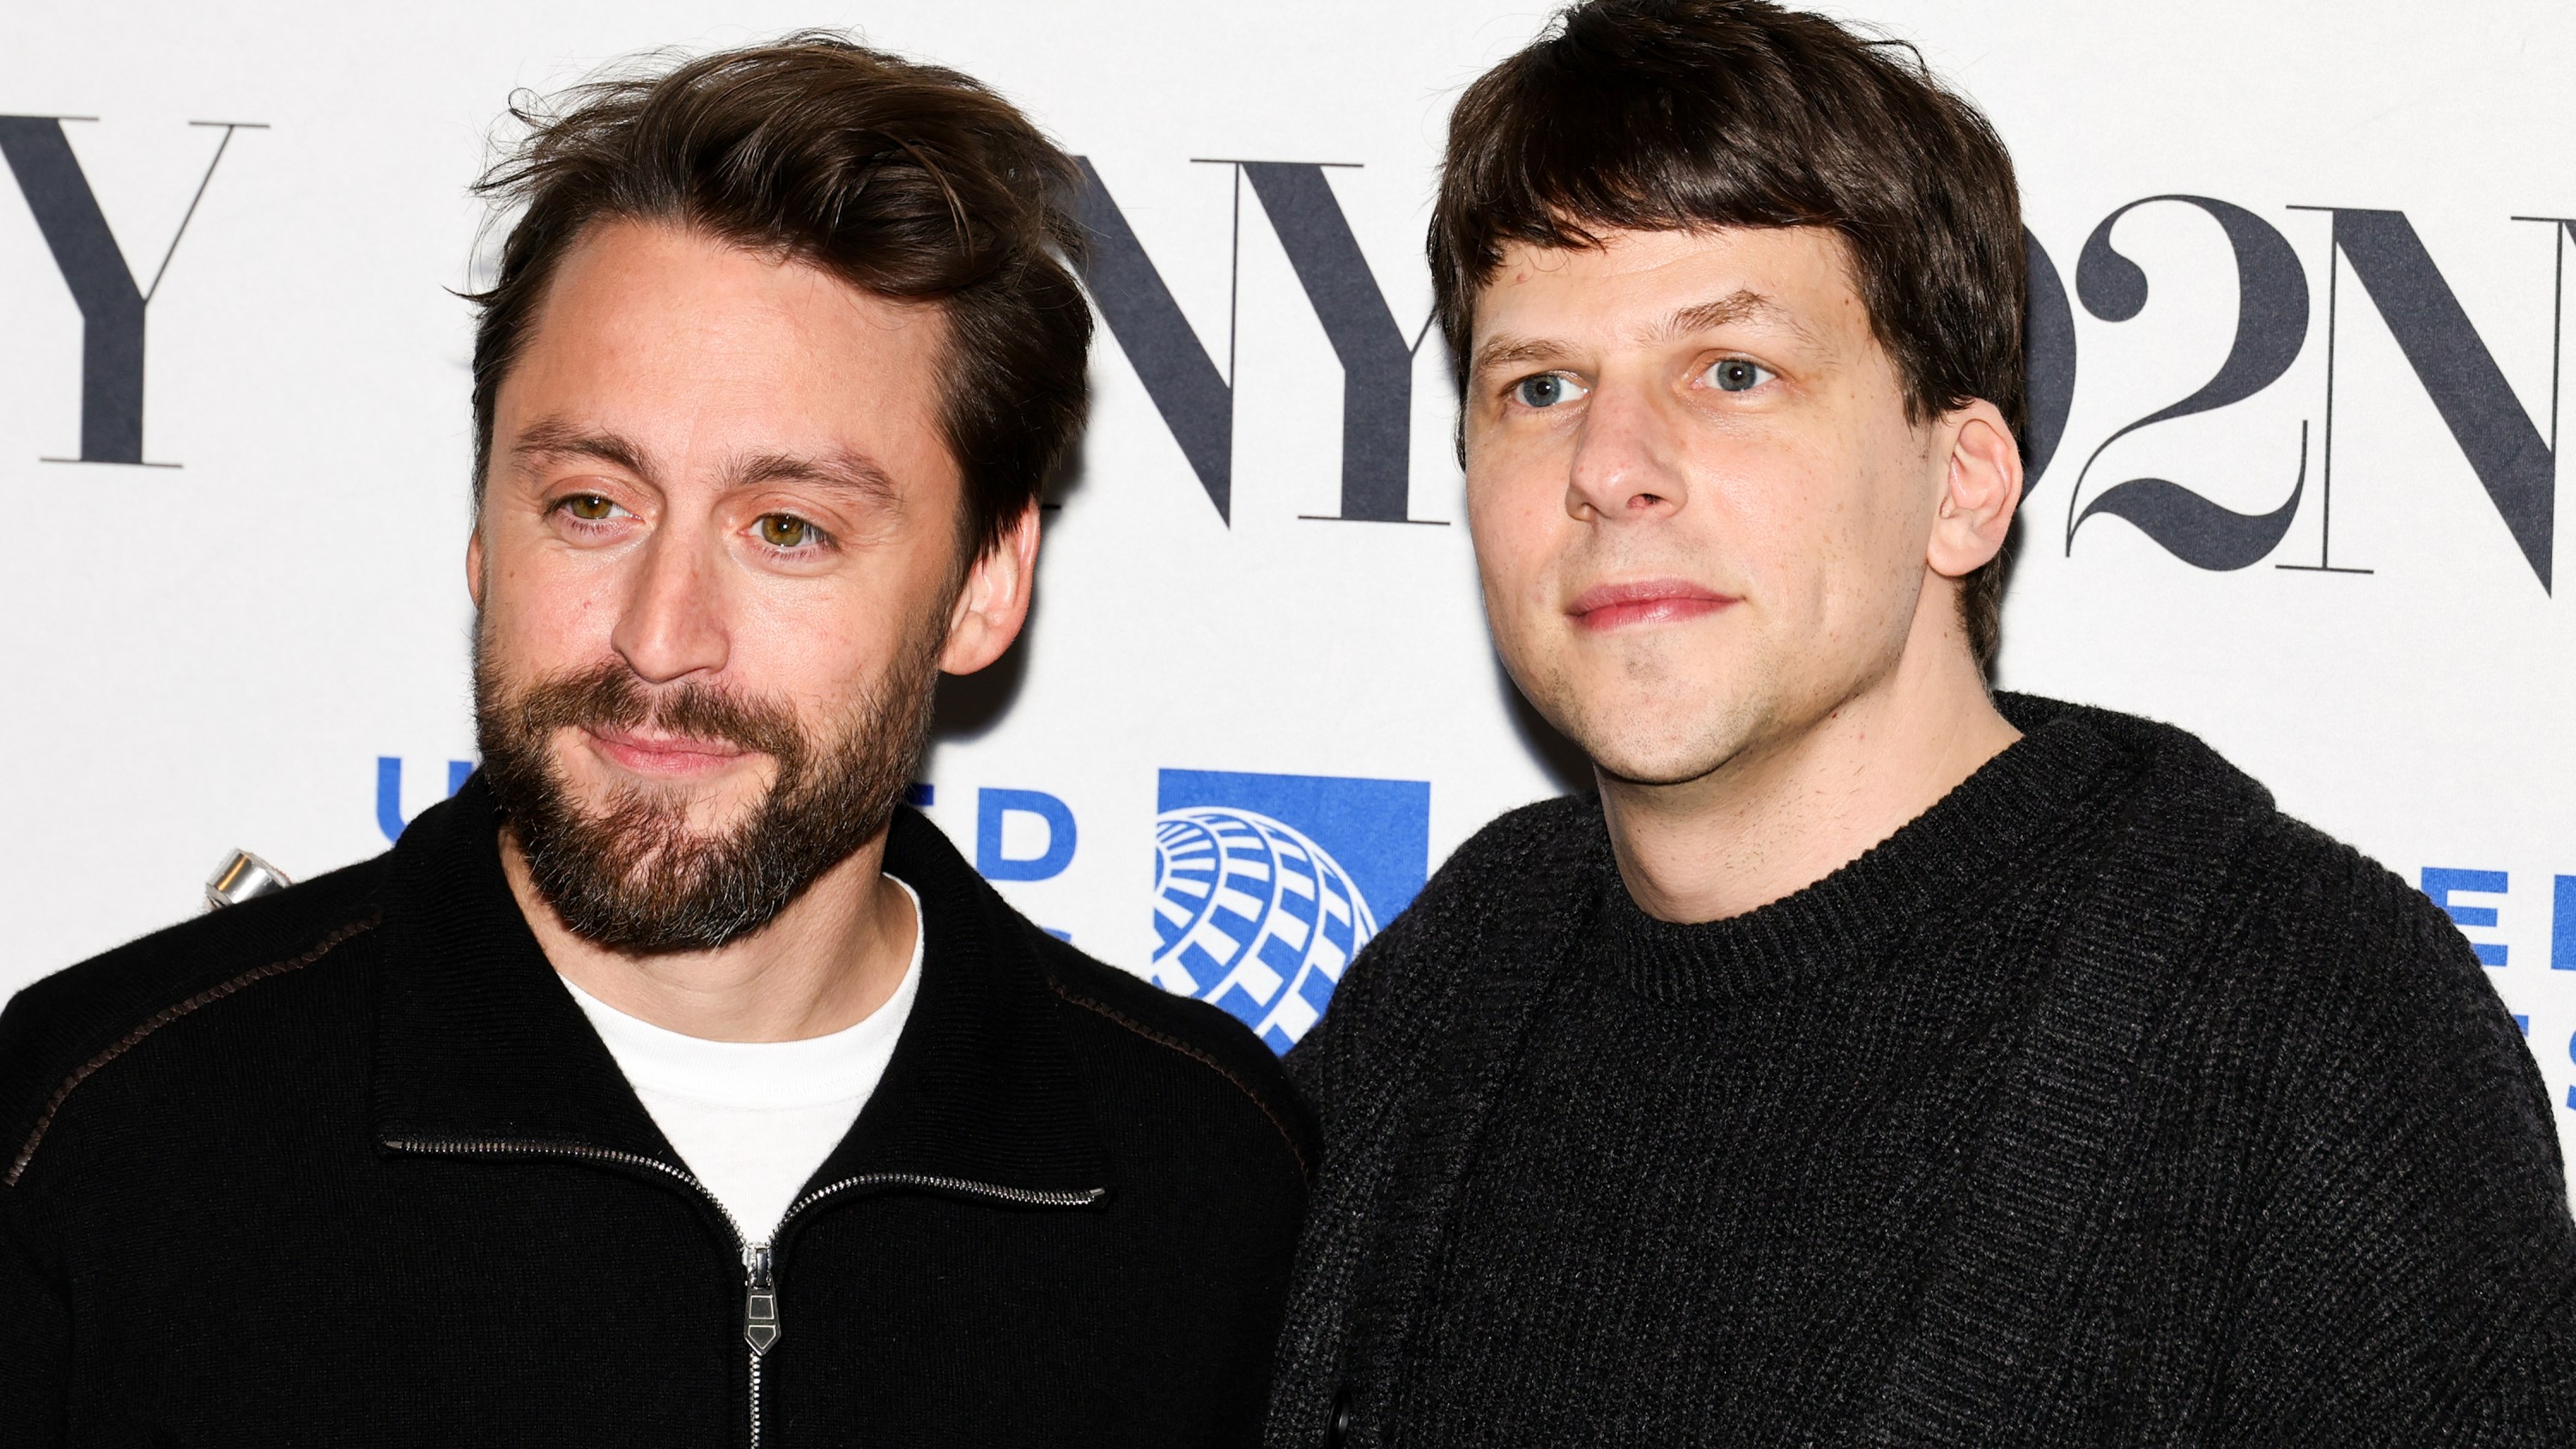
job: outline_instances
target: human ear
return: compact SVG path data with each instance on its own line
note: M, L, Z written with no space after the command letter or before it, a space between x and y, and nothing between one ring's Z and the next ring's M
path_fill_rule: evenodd
M990 548L983 550L970 566L957 598L939 664L941 671L957 675L972 674L999 659L1017 637L1029 612L1039 538L1039 510L1033 502Z
M1938 575L1961 579L1993 559L2004 546L2024 483L2020 453L2001 411L1981 399L1945 415L1937 435L1948 439L1943 486L1927 550L1927 565Z
M483 607L486 581L483 539L479 522L470 533L466 554L469 594L477 611Z

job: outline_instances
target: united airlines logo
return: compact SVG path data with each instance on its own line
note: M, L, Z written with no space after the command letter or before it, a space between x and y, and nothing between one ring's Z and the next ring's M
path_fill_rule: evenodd
M1421 888L1427 868L1429 786L1425 782L1168 770L1161 772L1155 844L1155 921L1158 943L1147 974L1167 990L1214 1002L1251 1026L1275 1050L1285 1052L1317 1022L1350 960Z

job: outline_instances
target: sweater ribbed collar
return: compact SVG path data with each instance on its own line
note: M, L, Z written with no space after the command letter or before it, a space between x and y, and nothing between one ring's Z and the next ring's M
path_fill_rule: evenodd
M1803 889L1745 914L1711 922L1678 924L1651 918L1634 903L1610 858L1606 830L1600 842L1603 872L1595 952L1623 984L1651 1001L1711 1003L1775 992L1814 971L1879 959L1903 937L1937 918L1950 917L2019 877L2022 863L2133 773L2137 762L2073 711L2048 701L2001 694L1997 702L2023 735L1920 815L1857 858Z

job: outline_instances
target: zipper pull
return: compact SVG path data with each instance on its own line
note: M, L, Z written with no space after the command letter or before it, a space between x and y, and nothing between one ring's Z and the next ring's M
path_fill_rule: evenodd
M767 1242L743 1247L742 1260L745 1271L745 1301L744 1336L754 1355L764 1354L780 1337L771 1249Z

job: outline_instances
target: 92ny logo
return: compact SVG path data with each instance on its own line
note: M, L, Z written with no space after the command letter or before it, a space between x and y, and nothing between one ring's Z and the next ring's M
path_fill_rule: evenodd
M2198 387L2113 429L2075 465L2057 541L2066 552L2096 517L2120 517L2182 563L2213 572L2245 568L2271 557L2309 507L2321 511L2317 557L2275 567L2334 573L2368 573L2333 559L2332 510L2337 408L2375 402L2350 393L2337 341L2356 306L2375 314L2431 402L2523 563L2544 592L2553 586L2555 475L2565 252L2576 218L2516 215L2511 222L2551 228L2552 370L2545 428L2535 422L2412 221L2402 210L2298 204L2282 209L2324 223L2322 279L2272 220L2233 201L2169 192L2133 200L2107 213L2076 250L2071 290L2051 251L2030 235L2028 462L2033 495L2055 462L2081 373L2074 309L2114 325L2139 317L2151 293L2148 273L2113 243L2114 226L2140 208L2196 209L2226 237L2238 310L2226 357ZM1231 273L1239 279L1244 215L1266 220L1343 372L1339 494L1338 522L1419 523L1407 513L1414 366L1429 326L1401 327L1320 162L1210 160L1233 171L1237 225ZM79 454L45 461L147 466L144 435L148 318L198 209L239 132L266 128L251 121L190 122L214 139L182 220L146 271L120 248L67 127L95 117L0 115L0 155L81 318ZM1080 217L1091 244L1086 279L1107 331L1127 358L1221 523L1232 522L1236 402L1231 365L1220 371L1095 165L1084 159ZM2325 314L2323 385L2312 448L2303 429L2299 462L2272 507L2241 513L2215 502L2191 478L2117 477L2117 443L2151 428L2241 404L2279 383L2306 350L2320 290Z
M2220 506L2186 479L2119 477L2103 461L2119 441L2160 425L2244 403L2279 382L2308 347L2317 290L2306 262L2277 225L2251 209L2213 197L2164 193L2125 203L2101 219L2077 250L2072 293L2048 248L2025 232L2029 260L2027 486L2033 496L2058 455L2081 373L2074 307L2103 322L2126 323L2145 311L2151 278L2112 242L2115 225L2141 207L2196 209L2224 233L2235 274L2237 321L2224 361L2198 387L2115 428L2075 466L2058 543L2069 555L2086 525L2102 515L2123 519L2180 562L2211 572L2244 569L2272 555L2310 504L2323 511L2318 557L2275 566L2312 572L2369 573L2334 561L2331 505L2338 382L2345 408L2374 399L2352 396L2337 342L2355 304L2376 312L2480 484L2513 546L2544 592L2552 587L2559 300L2563 295L2565 242L2576 235L2576 218L2512 217L2552 228L2552 370L2547 433L2535 424L2412 222L2401 210L2295 205L2283 209L2324 221L2324 388L2312 468L2304 422L2299 465L2273 508L2247 513ZM1340 521L1407 522L1407 480L1413 358L1426 334L1399 326L1319 163L1221 161L1236 172L1238 217L1247 192L1269 224L1344 371ZM1086 278L1098 310L1221 521L1232 522L1235 396L1095 166L1085 159L1082 217L1091 247Z
M268 129L263 122L191 121L191 127L220 133L180 222L147 278L133 267L116 240L88 176L74 152L65 124L98 118L0 115L0 158L4 160L82 317L80 449L77 457L42 461L172 467L177 464L147 462L144 456L144 394L148 313L236 131Z
M2318 490L2327 513L2317 560L2275 566L2314 572L2370 572L2333 563L2330 512L2343 279L2348 274L2385 325L2544 592L2552 587L2559 328L2567 238L2576 234L2576 219L2513 217L2550 226L2553 264L2552 370L2547 437L2533 422L2408 217L2395 210L2293 205L2289 211L2322 214L2328 221L2324 387ZM2279 230L2251 210L2213 198L2178 194L2147 197L2115 209L2092 230L2077 257L2075 297L2093 317L2116 324L2139 316L2150 292L2145 272L2111 243L2113 225L2136 208L2156 204L2196 207L2223 229L2233 259L2238 306L2235 332L2222 364L2197 390L2114 430L2086 458L2069 493L2063 539L2068 553L2084 523L2104 513L2125 519L2177 558L2203 570L2241 569L2268 557L2287 534L2309 490L2304 427L2299 469L2282 504L2258 515L2232 512L2179 482L2142 476L2088 491L2091 471L2113 444L2143 428L2241 403L2278 381L2298 359L2310 334L2311 294L2301 257ZM2029 451L2034 484L2056 451L2073 399L2078 369L2072 311L2063 282L2043 247L2026 235L2031 271L2028 343L2032 418Z

